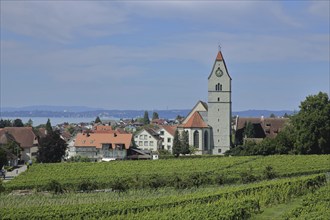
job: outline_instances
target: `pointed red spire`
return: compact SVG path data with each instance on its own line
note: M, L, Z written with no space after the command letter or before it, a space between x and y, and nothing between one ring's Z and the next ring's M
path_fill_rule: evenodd
M216 58L216 61L222 61L223 59L223 57L221 51L219 51Z

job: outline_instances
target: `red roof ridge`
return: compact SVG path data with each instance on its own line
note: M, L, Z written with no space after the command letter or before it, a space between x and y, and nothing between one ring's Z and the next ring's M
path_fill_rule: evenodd
M182 126L185 128L207 128L208 126L204 121L202 117L199 113L199 112L196 111L190 118L187 122L187 123Z

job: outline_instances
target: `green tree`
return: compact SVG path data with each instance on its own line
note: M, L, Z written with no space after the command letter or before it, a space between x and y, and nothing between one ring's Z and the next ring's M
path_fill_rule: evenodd
M289 118L289 116L286 112L283 116L283 118Z
M24 125L21 119L15 119L13 122L13 127L24 127Z
M33 126L33 122L31 118L30 118L26 124L24 125L27 127L32 127Z
M49 134L53 132L53 129L49 118L48 118L45 128L46 128L47 134Z
M316 95L311 95L306 97L306 100L302 101L300 107L300 111L296 115L292 116L292 125L294 126L296 139L295 144L295 149L298 153L303 154L330 154L330 101L327 93L320 92Z
M11 120L7 119L3 120L2 118L0 121L0 128L8 127L12 127L12 123Z
M270 118L275 118L277 116L273 113L271 113L270 116Z
M183 131L181 139L181 154L186 155L184 154L188 154L190 153L189 144L189 138L188 131Z
M67 146L66 142L60 137L60 132L58 131L53 131L49 133L48 132L46 136L40 139L39 144L38 150L37 159L38 162L49 163L61 162L62 159L65 154L65 153Z
M1 170L3 166L6 165L7 165L8 161L7 159L7 155L6 151L2 148L0 148L0 168Z
M146 125L150 124L150 119L149 118L148 111L145 111L144 114L143 120L143 124Z
M102 122L99 117L98 115L95 120L95 123L102 123Z
M255 132L253 124L251 122L247 122L245 125L244 131L243 133L243 137L247 136L245 137L249 138L254 138L255 136Z
M173 141L173 146L172 150L173 156L174 154L177 158L180 155L181 151L181 145L180 136L178 130L176 130L175 133Z
M159 116L157 112L153 112L152 119L152 120L157 119L159 119Z

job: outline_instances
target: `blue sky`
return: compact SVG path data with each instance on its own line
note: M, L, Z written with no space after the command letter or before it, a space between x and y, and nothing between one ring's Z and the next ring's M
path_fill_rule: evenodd
M1 1L1 107L18 107L32 105L50 105L85 106L109 109L188 109L193 107L198 100L207 101L207 81L220 44L232 81L232 99L234 111L251 109L288 110L297 110L300 103L308 95L321 91L329 93L329 46L329 1L131 1Z

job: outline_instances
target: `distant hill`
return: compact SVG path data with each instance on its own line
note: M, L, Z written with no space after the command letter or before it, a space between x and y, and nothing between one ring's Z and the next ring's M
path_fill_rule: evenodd
M144 110L108 110L97 108L93 108L82 106L51 106L41 105L39 106L29 106L17 108L7 108L5 107L0 109L0 117L55 117L78 118L89 118L98 116L106 118L132 118L143 117L144 113ZM240 115L238 116L243 117L262 117L260 116L269 117L272 113L276 116L282 116L286 113L289 115L293 114L293 111L287 110L274 111L270 110L247 110L245 111L233 111L232 116ZM183 116L187 116L191 109L182 109L180 110L153 110L158 113L160 118L175 119L177 115ZM149 111L149 117L153 117L152 116L153 111Z
M10 107L1 107L0 111L3 112L11 112L30 111L42 111L61 112L84 112L89 111L102 110L102 108L94 108L83 106L56 106L40 105L36 105L38 106L34 106L16 107L18 108Z

